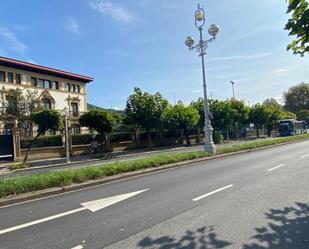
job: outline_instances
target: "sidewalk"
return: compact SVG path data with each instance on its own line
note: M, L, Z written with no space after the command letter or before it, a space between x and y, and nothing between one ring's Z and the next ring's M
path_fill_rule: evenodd
M188 147L183 146L171 147L164 147L156 148L152 151L148 151L144 149L140 150L136 150L119 152L112 152L107 154L109 158L105 159L94 159L93 156L95 155L88 155L78 156L72 157L70 163L66 163L64 158L58 158L41 160L29 161L32 165L28 168L12 171L6 170L2 167L6 165L4 164L0 165L0 179L9 177L13 177L23 175L38 174L61 170L70 169L80 168L88 166L98 166L114 162L126 161L144 158L146 158L153 155L167 153L181 153L201 151L203 150L203 145L195 145ZM251 142L252 140L247 141L241 140L236 141L232 141L229 143L224 143L216 146L217 148L229 146L236 144ZM7 162L6 166L8 166Z

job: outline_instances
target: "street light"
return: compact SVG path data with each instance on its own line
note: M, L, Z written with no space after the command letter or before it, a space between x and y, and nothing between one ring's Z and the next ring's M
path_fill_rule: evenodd
M235 82L234 81L230 81L231 85L232 84L233 98L234 100L235 98L235 92L234 88Z
M65 145L66 163L70 163L70 155L69 142L69 138L68 121L68 108L66 107L62 110L63 118L64 116L65 125L64 129L65 135Z
M205 69L205 64L204 57L206 54L206 49L208 48L208 44L215 41L215 39L219 31L219 27L217 25L213 24L209 27L208 32L211 37L210 39L203 41L203 27L205 23L205 12L203 8L198 3L198 7L195 13L195 25L199 32L200 36L200 40L198 44L194 45L195 40L192 36L188 36L185 42L185 44L190 50L198 52L200 57L201 57L202 63L203 88L204 92L204 105L205 121L204 126L205 138L205 142L204 151L214 154L216 153L216 148L213 141L213 129L211 125L209 108L208 101L206 82Z

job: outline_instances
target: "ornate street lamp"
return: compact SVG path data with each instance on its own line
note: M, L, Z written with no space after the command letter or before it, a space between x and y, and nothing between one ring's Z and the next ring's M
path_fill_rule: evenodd
M205 12L203 8L198 3L198 7L195 13L195 27L199 30L200 36L200 40L198 44L194 45L195 40L192 36L188 36L184 44L192 51L198 52L202 60L202 73L203 79L204 101L204 105L205 121L204 125L205 137L205 142L204 151L214 154L216 153L216 148L213 141L213 129L211 125L209 108L208 101L206 82L205 69L205 64L204 57L206 54L206 49L208 48L208 44L215 41L215 39L219 31L219 27L217 25L213 24L209 27L208 32L211 37L210 39L203 41L203 27L205 23Z

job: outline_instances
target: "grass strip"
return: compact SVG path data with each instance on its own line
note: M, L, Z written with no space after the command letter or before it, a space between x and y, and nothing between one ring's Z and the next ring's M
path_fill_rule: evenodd
M117 162L103 165L98 167L90 166L85 168L68 170L57 172L48 173L7 178L0 181L0 198L45 189L53 187L62 187L71 185L75 183L81 183L123 173L135 171L149 168L153 168L173 163L181 162L211 156L205 152L187 152L189 153L162 154L146 158L124 162ZM309 139L309 134L294 136L256 141L224 147L218 149L218 154L222 154L239 151L259 148L271 145L293 141Z

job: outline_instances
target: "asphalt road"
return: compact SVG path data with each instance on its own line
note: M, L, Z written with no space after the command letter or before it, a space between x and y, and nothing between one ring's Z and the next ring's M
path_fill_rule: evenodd
M101 248L188 248L198 248L205 249L214 248L261 249L309 249L309 140L239 155L199 163L195 163L188 166L159 172L56 196L0 208L0 248L62 249ZM108 198L94 203L90 201Z

